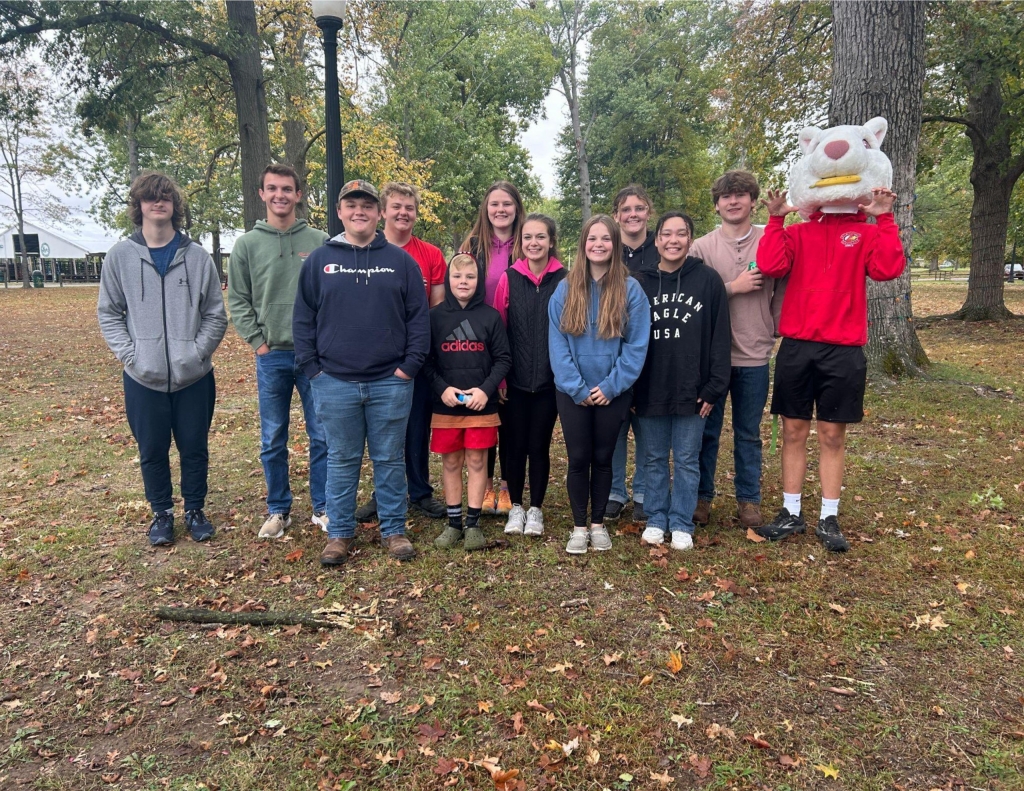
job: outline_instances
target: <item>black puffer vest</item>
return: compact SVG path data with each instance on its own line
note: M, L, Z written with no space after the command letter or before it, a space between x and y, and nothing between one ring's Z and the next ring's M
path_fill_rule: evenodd
M510 267L507 271L509 291L509 301L507 317L507 331L512 353L512 368L507 377L507 383L512 387L530 392L536 392L554 386L554 379L550 364L548 350L548 304L556 287L566 276L567 270L562 268L546 273L539 285L535 285L528 277Z

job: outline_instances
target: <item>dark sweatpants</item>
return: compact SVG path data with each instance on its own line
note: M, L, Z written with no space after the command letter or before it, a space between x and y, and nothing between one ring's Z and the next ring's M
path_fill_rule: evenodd
M557 405L568 457L567 487L575 527L585 527L589 500L592 524L603 524L612 478L612 459L620 428L627 417L632 403L632 390L613 399L608 406L578 406L567 394L556 392Z
M124 372L123 376L127 419L139 447L140 462L146 497L155 513L173 509L169 453L172 436L179 453L181 472L181 491L186 511L204 508L207 491L208 465L208 435L214 411L216 392L213 370L185 389L169 393L148 388L138 383Z
M553 428L558 417L554 387L534 393L510 387L502 415L502 425L505 430L504 458L502 464L502 471L508 483L512 504L522 504L526 478L527 461L529 463L530 507L542 507L550 475L550 447Z

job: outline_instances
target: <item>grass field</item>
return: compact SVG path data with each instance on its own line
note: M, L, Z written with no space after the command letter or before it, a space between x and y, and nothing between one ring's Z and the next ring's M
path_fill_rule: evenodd
M848 473L841 514L852 552L826 557L812 535L774 545L750 542L732 517L730 436L724 436L714 517L690 554L640 547L637 528L624 518L613 532L614 550L573 559L563 552L569 521L561 440L556 438L547 535L468 555L438 551L430 544L441 523L410 522L420 558L399 567L363 531L360 553L341 571L324 571L317 562L323 536L309 524L308 499L298 483L294 526L284 541L259 543L263 486L251 351L230 330L216 357L219 398L212 436L210 516L220 529L212 543L153 550L144 539L148 518L134 444L123 414L120 369L97 332L92 288L0 291L0 475L0 788L63 789L616 789L1024 789L1024 502L1023 321L989 324L933 323L920 333L933 364L928 379L869 387L867 420L850 431ZM304 613L327 607L346 628L211 626L157 620L156 606ZM921 282L913 287L918 316L948 312L961 304L966 284ZM780 506L778 455L765 455L766 512ZM303 434L293 429L293 481L305 477ZM814 516L819 498L812 456L804 507ZM1010 309L1024 314L1024 285L1006 288ZM501 538L499 521L486 522L488 537Z

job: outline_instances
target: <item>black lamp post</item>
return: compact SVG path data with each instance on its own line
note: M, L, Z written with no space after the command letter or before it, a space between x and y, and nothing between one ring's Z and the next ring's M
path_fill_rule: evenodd
M344 163L342 146L337 58L337 34L343 25L347 0L312 0L312 9L317 25L322 31L325 56L325 113L327 185L327 214L328 232L332 237L342 233L344 229L335 207L344 181Z

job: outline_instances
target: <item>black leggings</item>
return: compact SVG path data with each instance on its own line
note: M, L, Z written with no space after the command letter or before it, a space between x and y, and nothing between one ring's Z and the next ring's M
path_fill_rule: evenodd
M592 525L603 523L612 477L612 459L621 426L628 416L632 401L632 392L628 391L614 399L608 406L578 406L567 394L556 392L557 408L562 427L568 458L567 488L575 527L587 526L587 505L589 499Z
M493 482L495 471L496 460L500 462L502 480L507 480L506 469L506 458L505 448L506 444L505 415L506 404L499 404L498 413L502 423L498 428L498 442L496 447L494 446L488 449L487 464L487 474L488 480Z
M550 447L553 429L558 415L554 387L534 393L510 387L502 418L505 431L504 458L502 462L502 471L508 483L510 497L513 504L522 504L526 478L527 461L529 461L530 507L542 507L550 475Z

